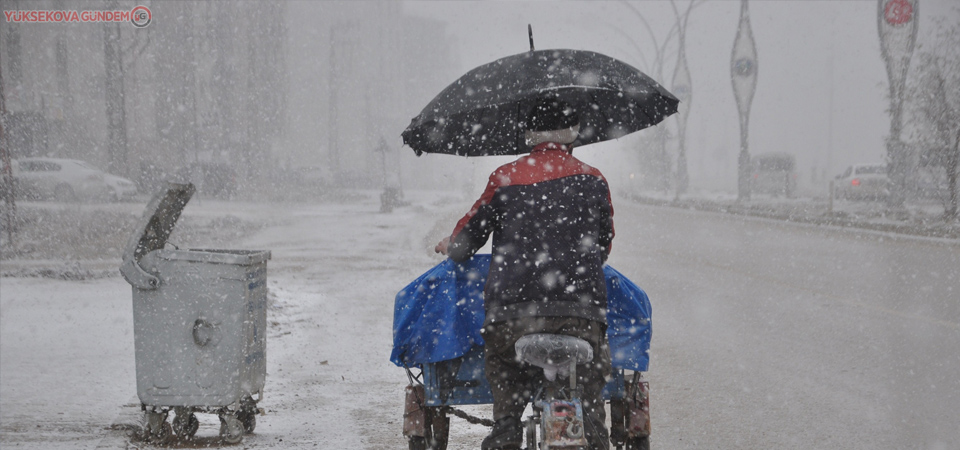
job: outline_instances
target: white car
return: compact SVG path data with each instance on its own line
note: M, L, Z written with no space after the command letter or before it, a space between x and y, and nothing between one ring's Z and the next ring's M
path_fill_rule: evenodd
M84 200L122 200L134 197L137 193L137 187L131 180L104 172L84 161L69 159L47 158L22 158L14 162L14 174L19 195L29 199L54 199L59 201Z
M883 199L889 195L889 180L886 165L882 163L875 164L857 164L850 166L840 175L836 177L834 197L848 199Z

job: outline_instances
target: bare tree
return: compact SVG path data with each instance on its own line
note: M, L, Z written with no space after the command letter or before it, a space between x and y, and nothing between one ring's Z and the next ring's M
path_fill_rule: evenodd
M105 93L108 139L108 171L128 175L127 158L127 133L124 86L124 72L123 67L120 23L103 23L105 82L104 88ZM107 3L107 7L113 10L119 10L119 3L115 0Z
M945 172L949 191L944 200L947 219L955 219L958 214L958 166L960 162L960 23L948 23L942 20L936 22L937 33L931 45L921 46L915 70L909 84L909 109L913 115L917 141L922 164Z

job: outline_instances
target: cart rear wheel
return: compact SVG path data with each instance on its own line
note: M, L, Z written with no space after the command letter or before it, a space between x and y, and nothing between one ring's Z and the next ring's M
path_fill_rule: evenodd
M448 444L450 419L442 408L434 407L425 407L426 424L425 431L428 436L408 436L409 450L446 450Z
M424 409L426 420L425 432L428 436L410 436L407 438L410 446L410 450L447 450L447 442L450 438L450 419L442 408L432 407L425 407Z
M627 450L650 450L649 436L642 437L635 437L627 439Z
M611 420L610 435L610 439L611 445L621 449L626 442L626 430L625 432L627 408L625 398L610 398L610 416Z
M429 416L431 420L432 428L431 432L432 438L430 449L433 450L446 450L447 448L449 435L449 426L450 420L443 409L439 408L431 408L431 412Z
M408 438L409 450L427 450L426 438L419 436L411 436Z
M527 449L534 449L538 448L537 444L537 440L536 433L537 424L533 417L530 417L526 422L526 433Z

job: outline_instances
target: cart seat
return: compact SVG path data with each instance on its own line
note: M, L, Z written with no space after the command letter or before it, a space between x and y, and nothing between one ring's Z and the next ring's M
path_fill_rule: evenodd
M543 368L545 376L549 381L554 381L559 373L561 378L569 378L571 363L581 365L593 360L593 350L590 344L585 340L572 336L540 333L525 335L516 341L515 348L520 360L539 367Z

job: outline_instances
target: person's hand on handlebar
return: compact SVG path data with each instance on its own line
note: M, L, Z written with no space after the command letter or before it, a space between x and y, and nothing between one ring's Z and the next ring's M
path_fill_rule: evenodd
M450 237L444 237L435 247L435 252L440 254L447 255L448 253L448 248L450 241Z

